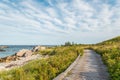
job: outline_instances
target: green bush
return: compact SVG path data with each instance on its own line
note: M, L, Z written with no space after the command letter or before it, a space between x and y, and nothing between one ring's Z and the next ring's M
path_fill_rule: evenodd
M17 68L13 70L7 71L0 73L0 79L3 80L51 80L66 69L77 57L78 55L78 53L82 53L83 52L81 48L76 46L68 46L66 47L57 47L51 50L47 51L41 51L43 52L39 51L38 54L40 54L46 52L46 54L50 54L54 55L49 58L40 60L38 60L32 61L20 68Z
M105 48L105 45L103 48L99 47L96 49L95 50L97 53L101 54L103 60L106 65L107 65L109 73L110 73L110 76L112 80L120 80L120 49L118 48L111 48L113 47L109 48Z

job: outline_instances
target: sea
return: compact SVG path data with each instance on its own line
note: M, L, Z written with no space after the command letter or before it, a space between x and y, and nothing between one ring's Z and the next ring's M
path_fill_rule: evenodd
M33 49L33 47L37 46L35 45L4 45L9 47L7 48L2 49L6 51L1 52L0 50L0 58L6 57L14 54L20 50L23 49L29 49L29 50Z
M6 48L2 49L6 51L2 52L0 50L0 58L3 58L14 54L20 50L23 49L27 49L31 50L36 46L38 45L0 45L1 46L8 46L8 48ZM56 45L54 45L42 45L40 46L52 47Z

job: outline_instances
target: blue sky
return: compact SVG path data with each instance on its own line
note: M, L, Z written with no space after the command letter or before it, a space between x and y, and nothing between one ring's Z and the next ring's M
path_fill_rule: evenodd
M62 44L67 41L69 41L77 43L95 43L120 35L120 0L0 0L0 45L13 45L17 44L24 45L22 44L29 45L38 45L38 44L42 45L51 44L58 44L56 45Z

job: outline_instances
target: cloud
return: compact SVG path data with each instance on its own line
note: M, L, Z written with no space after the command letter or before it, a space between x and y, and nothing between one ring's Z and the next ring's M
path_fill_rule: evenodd
M58 0L45 0L41 1L37 0L18 0L14 1L10 0L1 0L0 3L0 25L1 23L0 29L8 29L8 31L14 33L13 30L14 28L15 33L25 35L31 36L31 34L34 34L39 37L44 35L48 37L49 36L60 36L61 40L63 35L65 39L63 40L67 40L69 36L67 35L76 36L78 36L73 39L76 41L77 41L77 37L79 37L79 35L74 35L77 34L84 35L84 33L92 33L91 35L95 33L100 33L102 32L106 34L111 35L108 33L115 33L112 35L117 35L119 34L120 26L120 9L119 0L115 0L113 5L109 0L106 1L102 0L90 0L92 1L84 0L72 0L66 1L62 0L56 1ZM1 34L6 33L6 31L2 31ZM6 28L1 28L4 26ZM117 33L114 32L118 31L117 32ZM95 35L98 36L98 34Z

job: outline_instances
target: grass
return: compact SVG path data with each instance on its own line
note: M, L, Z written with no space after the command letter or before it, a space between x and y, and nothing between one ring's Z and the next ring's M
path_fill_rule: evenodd
M120 49L118 48L110 48L112 49L108 48L110 49L105 49L105 47L103 48L98 48L94 50L101 55L103 60L106 65L107 65L109 74L110 74L111 80L120 80Z
M66 69L77 57L80 53L81 57L83 54L83 49L93 49L98 53L100 54L104 62L107 66L109 74L110 74L111 80L120 80L120 37L116 37L116 38L99 43L95 45L70 45L58 47L51 48L44 50L33 53L36 54L47 55L52 56L46 59L44 59L32 61L22 67L14 69L13 69L9 71L0 72L0 80L51 80Z
M0 79L3 80L51 80L66 69L77 57L80 53L82 55L81 53L83 52L81 48L77 46L68 46L64 47L64 46L62 47L58 47L54 48L41 51L36 52L35 54L49 55L53 55L50 58L39 60L32 61L20 68L13 69L9 71L5 71L0 73Z
M120 36L117 37L109 40L108 40L93 46L92 47L96 52L100 54L102 58L104 63L107 65L108 71L110 75L111 80L120 80Z

